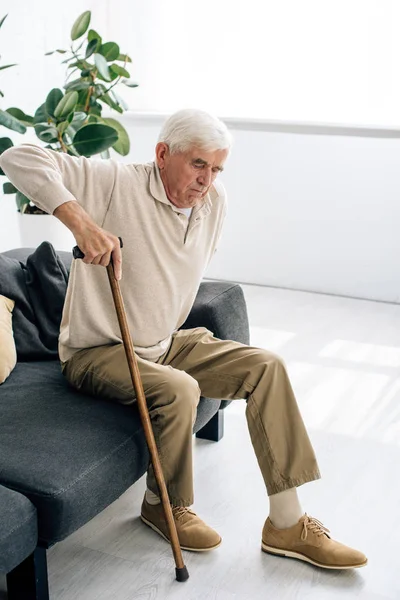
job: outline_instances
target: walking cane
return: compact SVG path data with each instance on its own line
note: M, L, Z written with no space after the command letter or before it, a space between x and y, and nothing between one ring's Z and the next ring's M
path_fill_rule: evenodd
M188 571L184 563L175 524L157 449L145 398L143 387L131 336L128 325L126 315L119 283L114 274L112 259L107 267L107 272L120 328L125 351L132 381L136 395L140 415L154 471L162 502L164 513L168 526L169 534L176 567L176 580L181 582L186 581L189 577ZM84 258L84 254L77 245L73 249L73 257L76 259ZM119 238L121 247L123 239Z

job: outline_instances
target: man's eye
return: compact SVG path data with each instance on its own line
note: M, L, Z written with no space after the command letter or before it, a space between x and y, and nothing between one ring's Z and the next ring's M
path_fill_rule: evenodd
M202 168L204 165L200 163L194 163L193 167L194 166L196 168Z

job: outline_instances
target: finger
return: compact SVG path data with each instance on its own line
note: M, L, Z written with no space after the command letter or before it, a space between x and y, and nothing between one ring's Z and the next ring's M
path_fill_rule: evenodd
M91 264L98 266L96 265L100 265L104 264L102 262L103 254L98 254L92 259Z
M120 280L122 276L122 255L121 250L119 246L119 239L118 242L118 247L114 248L112 255L113 268L115 277L118 280Z
M95 259L96 255L95 253L89 250L82 250L82 251L84 254L84 256L82 260L85 264L92 264L94 259Z
M99 260L99 264L105 267L106 267L109 265L111 258L111 251L110 251L108 252L107 252L102 256L100 262Z

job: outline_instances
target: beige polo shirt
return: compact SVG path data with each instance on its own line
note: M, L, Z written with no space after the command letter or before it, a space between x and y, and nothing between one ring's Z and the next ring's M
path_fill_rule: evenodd
M183 324L189 314L205 270L217 246L226 210L225 190L220 182L215 182L207 196L193 209L189 218L173 205L166 196L158 168L155 164L125 164L112 160L78 158L27 144L11 148L1 155L0 164L12 183L23 193L46 212L53 213L58 206L67 201L78 201L98 225L124 240L121 289L136 352L143 358L154 361L167 350L173 333ZM59 345L60 360L66 361L79 349L122 342L106 271L103 267L85 264L78 260L73 261L60 330Z

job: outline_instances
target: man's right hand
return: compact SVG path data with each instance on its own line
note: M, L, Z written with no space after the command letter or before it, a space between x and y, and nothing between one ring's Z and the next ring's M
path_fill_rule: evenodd
M121 280L122 270L122 256L119 238L101 228L93 221L82 207L76 202L71 201L61 205L52 213L67 226L71 230L80 249L84 255L83 262L87 264L99 265L107 267L112 257L114 273L117 280Z

